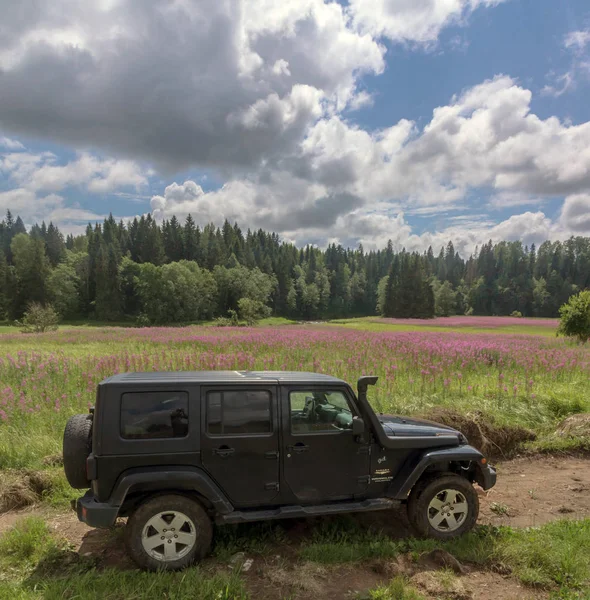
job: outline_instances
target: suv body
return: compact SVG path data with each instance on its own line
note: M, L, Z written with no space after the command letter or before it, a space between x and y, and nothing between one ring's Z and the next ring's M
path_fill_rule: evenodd
M496 472L478 450L470 446L461 432L424 420L375 414L367 400L367 386L376 383L377 377L362 377L358 383L358 395L341 379L321 374L297 372L213 371L209 372L133 373L112 376L99 384L95 407L89 415L71 417L64 435L64 466L71 485L89 490L73 504L80 520L94 527L111 527L118 517L129 516L128 530L134 519L139 519L128 545L134 559L145 568L180 568L206 553L211 536L211 520L219 524L384 509L398 502L407 502L410 520L420 533L441 538L454 537L471 528L477 518L478 504L473 482L488 490L496 483ZM158 534L165 544L177 543L161 520L153 526L155 516L167 513L165 497L171 505L183 499L199 508L184 530L199 529L206 539L196 541L198 548L182 555L152 550L140 540ZM449 484L436 493L437 481ZM462 509L462 518L447 511ZM187 516L181 505L177 513Z

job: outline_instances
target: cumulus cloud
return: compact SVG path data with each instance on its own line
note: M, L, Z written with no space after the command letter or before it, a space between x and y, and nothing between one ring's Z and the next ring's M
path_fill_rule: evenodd
M5 214L8 209L15 215L19 215L27 226L43 221L56 223L64 233L82 234L87 223L103 219L106 215L83 209L76 205L68 205L63 197L57 194L37 194L30 189L16 188L11 190L0 193L0 214Z
M24 150L23 144L18 141L4 136L0 136L0 150L17 151Z
M370 35L353 30L340 4L321 0L255 0L199 0L135 2L128 0L82 3L72 0L59 0L49 3L23 1L17 6L9 0L0 1L3 34L0 40L0 121L7 130L56 140L81 148L91 146L157 163L163 168L180 169L197 164L220 168L253 167L291 148L320 115L341 109L356 99L356 78L363 73L380 73L384 67L384 48Z
M560 222L565 228L579 235L586 235L590 234L590 193L584 194L577 194L569 196L566 198L561 211Z
M37 205L28 215L61 215L68 209L58 193L73 187L95 194L121 194L144 187L151 173L142 165L155 163L161 175L191 167L211 167L225 183L220 189L206 192L194 180L171 184L151 199L151 209L158 219L191 214L200 222L229 220L277 231L288 239L323 244L328 240L374 248L391 238L398 245L416 249L455 238L464 252L492 236L530 240L561 236L586 228L584 195L590 190L590 123L570 125L554 117L543 119L531 112L532 92L504 74L466 89L435 110L425 125L404 119L378 130L366 131L348 120L349 112L371 103L372 97L359 83L361 75L383 73L385 49L381 39L429 48L446 26L463 24L473 11L499 4L502 0L352 0L346 5L322 0L150 0L98 0L89 4L68 0L46 2L0 0L3 19L0 43L0 123L10 138L1 138L0 173L16 186L2 201ZM486 216L467 221L443 219L444 214L463 206L482 189L482 210L528 205L531 209L497 224ZM77 157L65 164L52 153L30 153L12 137L22 134L73 145ZM443 225L434 232L417 235L407 221L410 217L438 214ZM588 41L580 30L566 37L563 44L582 68ZM545 198L566 197L559 221L554 222L538 209ZM93 215L74 206L70 220ZM88 147L99 148L111 158L96 157ZM554 91L564 94L567 78Z
M453 99L450 104L436 108L429 123L420 131L414 122L403 120L389 128L371 134L343 121L337 116L320 121L311 131L301 146L300 161L307 166L299 170L313 181L327 186L346 185L357 195L377 201L391 199L405 201L409 206L450 204L460 201L470 189L489 187L497 191L533 196L567 195L590 188L590 123L566 125L554 117L543 120L530 112L531 93L506 76L500 76L469 89Z
M107 193L121 188L130 187L139 188L147 184L148 180L145 173L136 162L125 160L101 159L88 153L82 153L74 160L62 165L57 164L57 156L50 152L35 154L23 152L0 154L0 171L21 187L34 191L44 191L57 192L69 187L75 186L82 187L92 193Z
M349 9L356 25L361 31L365 31L377 36L385 36L394 41L426 44L435 42L443 28L453 24L460 24L472 12L479 7L488 7L498 5L505 0L371 0L350 0Z
M544 120L530 112L531 92L503 75L464 91L447 105L436 108L429 123L419 130L416 124L405 119L388 128L370 133L334 115L317 121L292 155L278 160L272 169L264 169L249 177L232 179L219 190L206 193L194 182L169 186L162 196L155 196L152 206L158 218L191 213L201 221L237 220L244 225L275 230L292 240L320 242L332 238L351 245L361 242L366 247L377 247L391 237L405 247L423 248L453 237L466 253L489 238L522 239L526 244L581 231L580 223L565 216L555 224L541 211L524 213L497 224L484 218L467 224L458 221L438 232L414 236L403 215L437 214L463 206L468 195L482 189L492 190L491 198L481 201L493 209L520 206L540 207L546 199L562 196L570 197L590 189L590 123L570 126L553 117ZM573 214L569 208L563 215Z
M83 233L86 223L104 219L105 214L86 209L65 200L63 196L57 193L72 188L81 189L90 194L126 193L120 189L139 189L147 184L149 171L142 170L134 161L105 159L81 152L75 159L64 164L58 164L58 157L50 152L32 153L24 151L0 153L0 176L13 183L15 188L0 192L0 215L9 210L21 217L28 226L41 221L57 223L65 233ZM19 143L15 142L11 147L18 148Z

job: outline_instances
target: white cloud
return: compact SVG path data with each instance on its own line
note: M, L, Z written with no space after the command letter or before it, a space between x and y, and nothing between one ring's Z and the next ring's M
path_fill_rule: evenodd
M16 215L20 215L24 219L34 218L38 215L44 215L63 203L63 198L54 194L50 194L43 197L39 197L31 190L20 188L17 188L0 193L0 214L5 214L8 209Z
M100 159L88 153L82 153L74 160L62 165L58 165L56 155L48 152L37 154L21 152L0 155L0 171L13 180L19 186L34 191L42 191L57 192L69 187L75 186L82 187L92 193L109 193L121 188L130 187L137 189L148 184L147 173L135 162L126 160Z
M62 232L79 234L83 232L87 223L103 219L108 215L99 213L76 206L68 205L62 196L52 193L46 195L38 194L29 189L17 188L0 193L0 214L4 215L8 209L15 215L20 216L27 227L42 221L58 224Z
M309 166L307 176L313 181L330 186L343 185L359 196L376 201L392 199L406 202L409 206L452 204L462 200L470 189L489 187L498 192L508 192L536 196L568 195L590 187L590 124L566 125L554 117L543 120L530 112L531 92L521 87L511 78L502 76L468 89L449 104L435 109L431 121L420 131L413 122L403 120L390 128L370 134L344 122L337 117L320 121L310 132L301 146L301 160Z
M135 162L124 160L102 159L87 153L80 153L76 159L62 165L57 164L58 157L49 151L35 154L24 151L0 153L0 176L14 183L16 187L0 193L0 214L4 214L9 208L15 215L19 215L28 226L41 221L57 223L65 233L82 233L86 223L102 219L107 215L86 209L65 200L63 196L56 193L71 188L80 188L91 194L125 194L120 190L130 188L139 189L146 185L151 172L141 169ZM17 142L11 146L16 147Z
M4 136L0 136L0 150L4 149L5 150L13 152L16 151L24 150L23 144L18 141Z
M0 118L7 131L48 138L81 148L98 147L110 153L151 161L166 169L177 170L196 165L235 169L256 166L294 148L310 124L322 116L356 103L356 79L364 73L380 74L383 70L385 48L369 34L356 31L339 3L320 0L193 0L137 2L126 0L104 3L63 0L36 4L34 11L17 10L13 1L0 0L3 28L0 49L3 88L0 97Z
M590 234L590 193L570 195L565 200L561 213L560 222L563 227L579 235L586 235Z
M55 193L74 187L95 194L140 191L151 174L142 163L158 164L160 175L192 166L209 167L226 182L221 189L207 193L194 181L170 185L152 199L152 210L158 218L191 213L200 221L238 220L242 225L276 230L289 239L322 243L329 239L375 248L391 237L399 244L417 248L456 235L465 250L490 236L557 237L586 227L579 197L590 190L590 123L573 125L531 113L531 92L503 74L464 91L436 109L424 127L405 118L378 131L367 131L347 121L344 115L371 102L371 95L357 84L361 75L383 73L385 49L379 39L429 48L446 26L462 25L474 10L499 4L499 0L351 0L347 6L321 0L191 0L138 2L115 0L87 3L65 0L37 4L34 11L17 11L13 2L0 0L3 28L0 51L3 84L0 99L0 119L7 133L38 136L72 145L79 151L73 160L63 165L53 153L32 153L15 146L0 156L0 172L16 184L10 198L18 206L30 205L28 215L55 215L67 222L92 215L79 207L69 208ZM444 215L471 203L478 190L485 190L488 207L533 206L530 211L497 224L485 217L453 222ZM563 43L576 56L576 77L586 62L584 32L573 32ZM559 222L554 223L534 205L549 197L567 197ZM441 225L436 232L415 235L406 218L434 214ZM83 148L110 150L118 158L101 159ZM575 85L566 79L552 87L552 93L563 93Z
M575 73L575 69L573 69L561 75L555 75L551 74L547 76L555 80L553 85L545 85L542 90L542 94L555 97L559 97L575 88L576 84Z
M349 0L350 12L356 25L361 31L368 32L375 36L385 36L396 42L413 42L422 44L435 43L442 29L450 25L461 24L468 15L479 7L490 7L499 4L504 0Z
M590 30L579 30L570 32L565 36L564 43L565 48L574 50L578 52L584 50L587 45L590 45Z
M512 207L530 205L540 207L546 200L546 199L520 192L499 192L490 197L489 204L493 209L500 209Z
M548 73L547 77L552 83L545 86L541 92L545 95L549 95L555 97L559 97L568 92L575 90L580 78L587 78L590 74L590 57L586 51L586 47L590 45L590 30L579 30L570 32L564 37L563 46L567 50L572 54L572 60L569 70L562 74L557 74L553 72Z
M575 195L590 189L590 124L568 125L553 117L543 120L530 112L531 93L508 77L497 77L467 90L433 112L432 119L421 130L412 121L402 120L390 128L370 133L342 120L337 114L317 121L294 154L246 178L231 179L220 190L206 193L194 182L168 186L162 196L155 196L152 207L159 218L192 213L199 222L236 220L245 226L276 230L288 239L320 243L332 238L355 246L360 240L367 248L381 245L391 236L407 247L423 248L455 235L465 253L489 238L521 239L527 244L549 237L561 238L581 229L574 221L553 222L538 208L549 198ZM473 197L481 189L491 190L478 205L495 209L527 205L537 208L499 223L477 218L467 224L445 219L444 214L478 203ZM404 216L440 215L436 220L454 225L419 237L413 234Z

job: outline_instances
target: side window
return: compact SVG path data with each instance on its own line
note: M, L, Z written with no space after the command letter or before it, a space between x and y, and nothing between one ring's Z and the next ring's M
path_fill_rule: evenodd
M207 434L214 435L266 434L272 432L271 401L271 396L269 392L260 390L241 390L239 391L212 391L207 393L206 411L207 415Z
M289 393L290 409L291 433L296 434L345 431L352 428L353 410L345 394L341 391L313 390L303 391L293 391Z
M157 392L124 393L121 397L121 410L120 429L121 437L128 439L182 438L188 436L188 394L184 392Z

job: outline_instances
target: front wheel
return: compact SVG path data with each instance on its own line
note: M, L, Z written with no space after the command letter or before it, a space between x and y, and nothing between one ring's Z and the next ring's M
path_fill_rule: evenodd
M177 570L185 568L197 560L204 557L210 548L212 537L212 523L203 507L197 502L185 496L177 495L164 495L154 497L140 505L129 518L126 526L125 539L128 550L132 558L140 567L150 570Z
M479 510L479 501L478 496L472 484L463 477L453 474L446 474L438 477L420 482L415 486L410 494L407 507L410 524L421 536L444 540L457 537L471 530L477 521Z

